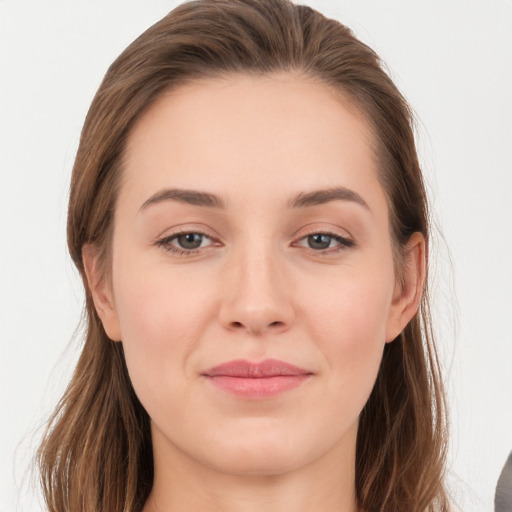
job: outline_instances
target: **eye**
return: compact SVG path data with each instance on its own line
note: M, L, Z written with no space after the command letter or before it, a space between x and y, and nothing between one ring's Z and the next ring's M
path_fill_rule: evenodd
M333 239L331 235L320 233L316 234L310 235L307 238L307 242L309 247L315 249L325 249L329 248Z
M326 252L335 252L353 246L354 242L349 239L336 234L318 232L320 233L313 233L302 238L297 245L302 247L306 247L317 252L323 251Z
M162 247L168 251L184 255L196 252L197 250L212 245L212 239L204 233L196 232L181 232L163 238L157 241L157 245Z
M178 235L171 240L175 240L179 247L185 249L196 249L202 246L203 242L208 238L204 235L199 233L187 233Z

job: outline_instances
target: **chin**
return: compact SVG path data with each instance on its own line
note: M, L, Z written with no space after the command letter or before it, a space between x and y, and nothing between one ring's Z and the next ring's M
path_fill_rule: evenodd
M203 452L204 456L209 459L209 466L213 466L218 470L229 474L270 476L288 473L307 465L322 455L323 447L319 446L318 439L308 441L307 437L298 435L296 430L292 436L288 431L278 432L260 428L258 432L251 432L247 430L243 436L229 435L216 441L214 447L210 445L213 449L208 454Z
M227 454L225 452L223 457L218 459L211 466L216 470L223 473L242 476L274 476L286 474L294 471L307 464L296 454L291 455L284 453L279 453L262 450L256 453L248 450L244 446L244 449L237 450L233 453Z

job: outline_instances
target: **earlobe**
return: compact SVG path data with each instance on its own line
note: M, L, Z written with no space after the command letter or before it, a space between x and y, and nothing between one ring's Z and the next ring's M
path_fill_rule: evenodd
M404 257L403 268L401 279L397 279L392 303L386 331L386 342L390 342L394 340L418 311L423 291L426 271L426 242L422 233L416 232L410 238L404 249Z
M110 284L100 269L96 248L91 244L85 244L82 250L82 257L88 285L94 304L96 310L101 320L106 333L109 338L114 341L120 341L121 337L120 326L117 311L116 309Z

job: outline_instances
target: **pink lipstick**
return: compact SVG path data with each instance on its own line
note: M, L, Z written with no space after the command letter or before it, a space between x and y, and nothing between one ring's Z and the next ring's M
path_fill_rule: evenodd
M202 374L215 386L232 394L248 398L265 398L274 396L297 387L314 373L285 362L274 359L268 359L258 363L242 360L233 360L211 368Z

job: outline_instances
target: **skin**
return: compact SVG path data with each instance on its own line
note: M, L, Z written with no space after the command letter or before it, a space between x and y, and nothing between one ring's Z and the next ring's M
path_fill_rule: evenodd
M109 338L123 343L129 372L137 395L151 417L155 462L155 483L144 512L190 510L240 512L265 511L356 511L354 475L357 420L375 382L385 343L393 341L417 310L424 277L424 239L415 233L405 249L404 281L398 281L393 262L386 195L378 180L372 136L364 120L347 100L317 81L297 74L283 73L267 76L236 75L194 82L164 94L140 117L129 138L124 159L122 182L115 213L111 278L100 275L94 247L84 247L87 274L97 309ZM253 400L235 396L213 386L201 373L214 366L237 358L257 362L271 357L305 368L313 374L296 388L267 399ZM223 208L195 205L170 199L146 203L165 189L196 190L216 195L225 203ZM290 208L290 202L300 194L341 187L359 195L362 203L349 198ZM176 232L205 233L196 252L181 248ZM331 234L322 247L310 243L314 234ZM339 236L352 243L339 243Z

